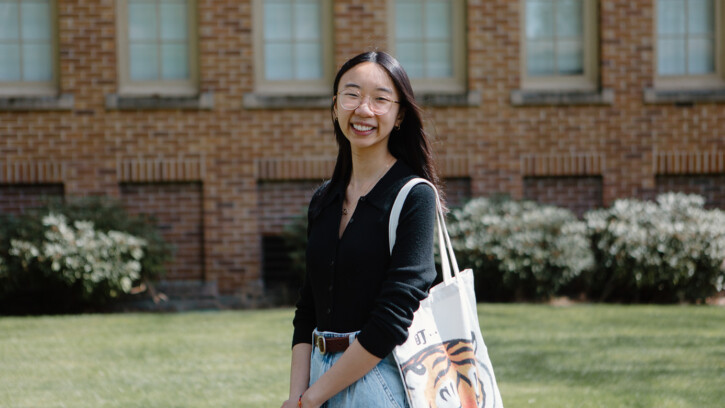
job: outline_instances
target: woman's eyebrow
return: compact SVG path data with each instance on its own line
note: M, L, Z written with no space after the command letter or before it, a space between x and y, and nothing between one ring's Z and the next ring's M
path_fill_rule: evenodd
M346 83L343 87L343 89L350 88L354 88L360 90L363 88L359 85L354 83ZM393 92L390 88L384 87L379 87L375 89L377 90L375 91L381 91L389 94L393 94Z

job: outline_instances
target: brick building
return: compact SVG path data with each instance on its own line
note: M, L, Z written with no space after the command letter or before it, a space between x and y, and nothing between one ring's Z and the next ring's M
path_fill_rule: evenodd
M390 50L410 72L418 98L423 102L449 196L455 205L467 197L501 193L562 205L579 213L623 197L652 197L660 191L678 190L704 194L710 206L725 207L725 6L722 1L604 0L263 0L0 0L0 211L19 212L46 196L109 195L118 198L132 211L156 214L166 237L180 249L167 274L170 281L215 282L224 295L261 294L265 280L274 274L278 237L285 223L305 206L315 187L330 174L336 151L329 113L331 78L344 60L366 49Z

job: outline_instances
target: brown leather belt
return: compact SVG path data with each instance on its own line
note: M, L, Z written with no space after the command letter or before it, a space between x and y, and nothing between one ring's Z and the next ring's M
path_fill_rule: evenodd
M342 352L346 350L350 345L350 340L348 336L342 337L329 338L319 335L315 333L313 337L314 346L318 348L318 350L321 354Z

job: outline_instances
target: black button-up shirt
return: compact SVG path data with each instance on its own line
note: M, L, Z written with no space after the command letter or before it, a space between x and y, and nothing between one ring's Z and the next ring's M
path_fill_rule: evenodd
M416 185L411 191L401 211L393 254L389 252L388 226L391 207L401 187L415 175L410 168L399 159L366 196L361 197L341 238L338 237L346 186L325 184L313 195L308 215L307 271L295 314L293 344L310 343L312 330L316 327L321 331L350 332L360 330L358 340L365 349L380 358L387 356L395 346L405 342L414 311L427 293L435 277L433 246L436 204L435 192L425 184Z

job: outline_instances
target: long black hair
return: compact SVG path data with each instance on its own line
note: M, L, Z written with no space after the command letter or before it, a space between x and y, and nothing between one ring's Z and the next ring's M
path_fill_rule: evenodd
M359 64L366 62L373 62L385 70L395 85L399 98L400 109L403 114L403 119L399 126L393 129L388 140L388 149L393 156L411 167L417 176L424 178L434 184L442 196L442 190L430 143L424 128L422 118L422 111L415 100L413 91L407 74L399 62L394 57L384 52L372 51L360 54L347 61L339 70L335 78L333 88L333 95L337 95L340 79L347 71ZM338 147L338 154L330 185L334 185L338 183L349 184L352 172L352 156L350 143L343 133L335 115L335 99L333 98L331 109L334 131Z

